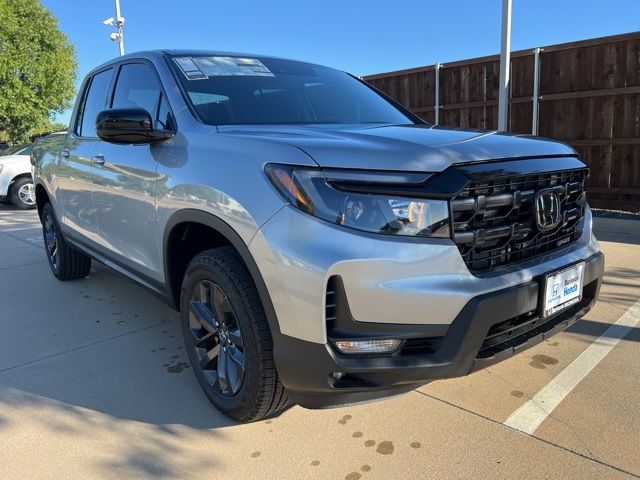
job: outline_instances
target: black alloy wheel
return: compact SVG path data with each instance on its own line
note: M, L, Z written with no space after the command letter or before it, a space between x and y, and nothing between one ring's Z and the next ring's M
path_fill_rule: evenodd
M47 255L52 272L55 274L60 271L60 248L61 241L53 213L52 209L45 209L42 221L43 225L44 241Z
M226 294L220 286L208 280L202 280L195 287L190 301L189 320L189 325L191 336L191 344L199 361L199 365L204 376L210 385L218 390L222 395L233 396L241 389L244 378L245 370L245 357L242 333L233 309Z

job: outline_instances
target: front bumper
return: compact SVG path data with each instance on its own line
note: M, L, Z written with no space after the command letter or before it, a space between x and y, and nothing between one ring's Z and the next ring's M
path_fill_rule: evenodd
M261 227L249 244L249 249L268 288L281 334L324 345L328 340L326 320L326 293L332 277L341 277L353 318L358 322L376 324L381 328L398 325L431 326L445 331L472 298L529 282L539 276L584 259L599 251L599 245L591 233L591 212L585 214L583 235L577 241L551 253L504 267L485 275L474 275L469 272L456 245L449 239L425 239L399 238L388 235L369 234L333 225L310 216L290 206L285 206Z
M539 319L539 293L544 274L514 286L476 296L467 302L444 333L439 325L415 325L412 332L401 332L404 336L419 335L430 338L438 338L437 348L430 354L408 355L347 357L337 354L328 343L319 344L280 334L274 336L275 343L274 354L279 374L293 401L307 408L322 408L372 400L407 391L436 379L461 376L504 359L532 346L569 326L588 312L597 298L604 270L604 255L598 251L585 259L583 294L581 302L549 318ZM485 339L493 326L512 321L517 325L521 320L526 326L512 331L511 337L504 339L499 348L486 348Z

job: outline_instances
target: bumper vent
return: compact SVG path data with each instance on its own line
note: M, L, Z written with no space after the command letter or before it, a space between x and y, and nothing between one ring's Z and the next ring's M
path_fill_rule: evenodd
M336 277L331 277L327 283L327 287L325 301L325 319L327 323L335 322L336 318Z
M441 344L444 337L426 337L424 338L412 338L405 340L401 347L400 352L401 355L428 355L436 352Z
M470 272L480 273L556 250L577 240L582 233L582 220L586 206L585 184L589 172L586 168L553 172L488 178L471 182L451 201L453 224L453 238ZM544 230L539 229L536 217L536 199L542 190L551 192L556 195L559 203L559 222L555 227Z

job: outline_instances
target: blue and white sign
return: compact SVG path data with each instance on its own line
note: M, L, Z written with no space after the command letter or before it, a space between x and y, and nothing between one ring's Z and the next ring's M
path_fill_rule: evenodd
M584 269L584 263L580 263L569 268L549 275L546 279L545 294L543 308L543 316L546 317L554 314L580 301L582 294L582 284Z

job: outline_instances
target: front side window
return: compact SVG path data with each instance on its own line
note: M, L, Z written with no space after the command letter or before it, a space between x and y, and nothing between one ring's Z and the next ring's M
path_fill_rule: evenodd
M142 108L147 110L156 123L155 128L166 129L170 119L170 113L168 103L162 94L162 90L158 79L153 69L149 65L141 63L132 63L123 65L118 76L112 103L112 108Z
M86 95L83 110L79 134L84 137L97 137L96 133L95 124L98 113L105 109L105 106L113 69L109 69L94 75L90 82L89 89Z
M215 125L234 124L411 124L416 122L372 89L346 73L317 65L279 59L218 56L177 56L172 58L174 71L193 109L204 122Z
M171 110L165 95L162 95L160 101L158 109L158 113L155 128L161 130L174 130L173 124Z

